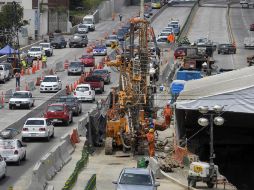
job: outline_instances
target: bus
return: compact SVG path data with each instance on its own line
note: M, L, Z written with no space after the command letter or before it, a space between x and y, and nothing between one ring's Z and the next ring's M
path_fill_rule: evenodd
M160 9L162 5L161 4L161 0L151 0L151 7L154 9Z

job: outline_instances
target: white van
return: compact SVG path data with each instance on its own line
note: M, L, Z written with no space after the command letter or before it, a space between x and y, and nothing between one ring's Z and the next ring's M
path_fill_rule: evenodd
M93 15L85 15L87 16L83 17L83 24L87 26L88 26L89 30L94 31L95 29L95 19Z
M1 80L4 84L6 81L7 80L11 79L9 78L10 74L9 76L9 71L5 65L0 65L0 82Z

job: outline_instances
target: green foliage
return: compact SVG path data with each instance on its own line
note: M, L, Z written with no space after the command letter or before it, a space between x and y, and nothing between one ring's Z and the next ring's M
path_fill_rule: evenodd
M5 29L11 29L12 27L21 28L19 27L23 26L23 7L22 7L18 4L16 4L16 12L14 6L11 4L6 4L1 8L0 17L0 28Z

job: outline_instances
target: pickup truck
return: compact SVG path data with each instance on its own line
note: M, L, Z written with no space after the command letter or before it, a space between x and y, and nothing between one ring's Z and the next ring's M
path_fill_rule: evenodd
M87 77L84 80L84 84L90 84L91 88L95 91L99 91L97 92L102 93L104 92L104 79L102 77L98 76L91 75Z
M241 0L240 3L242 7L242 8L246 8L253 7L254 9L254 2L252 2L249 0Z

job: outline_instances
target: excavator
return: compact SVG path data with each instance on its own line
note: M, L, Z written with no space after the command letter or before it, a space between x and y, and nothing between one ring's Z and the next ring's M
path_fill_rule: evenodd
M126 40L126 44L129 44L129 49L124 49L123 54L121 55L117 55L115 60L105 62L105 64L110 67L115 67L120 73L119 82L119 86L112 89L112 103L110 108L107 113L106 135L105 146L105 155L112 155L115 148L122 148L123 152L131 151L131 153L140 155L144 154L148 122L148 118L153 117L157 110L154 110L153 100L154 100L153 94L154 90L150 80L149 67L149 58L152 54L149 52L148 41L149 35L153 34L152 39L156 42L154 33L150 26L148 20L137 17L130 19L130 31ZM138 46L133 42L138 40Z

